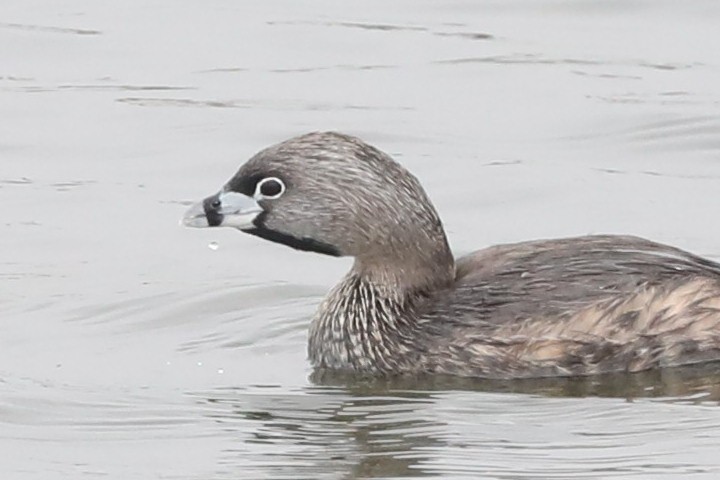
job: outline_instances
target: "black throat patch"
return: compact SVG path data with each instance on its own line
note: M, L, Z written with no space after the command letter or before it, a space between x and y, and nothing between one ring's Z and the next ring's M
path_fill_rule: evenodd
M257 216L253 222L254 228L242 231L273 242L286 245L297 250L313 252L338 257L342 256L341 252L332 245L309 238L305 237L301 238L266 228L264 224L264 212Z

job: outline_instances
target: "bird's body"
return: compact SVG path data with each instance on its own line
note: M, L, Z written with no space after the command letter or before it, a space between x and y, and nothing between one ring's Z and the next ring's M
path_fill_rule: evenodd
M333 133L318 133L298 137L265 150L246 163L221 192L187 214L188 224L199 226L227 224L256 235L300 249L356 257L354 267L324 300L310 326L309 357L316 368L371 374L444 374L489 378L514 378L585 375L622 371L631 372L670 366L720 360L720 265L678 249L635 237L604 235L527 242L488 248L454 261L437 214L416 179L385 154L355 138ZM241 194L256 201L253 207L237 208L228 195ZM263 183L276 181L283 187L270 189ZM244 215L253 217L245 224L234 219ZM283 190L278 196L263 195L263 189L270 193Z
M720 265L666 246L634 237L612 236L589 236L558 240L538 241L492 247L464 257L457 262L457 276L449 287L399 298L387 297L352 273L325 300L311 328L309 355L317 366L332 369L390 373L436 373L493 378L587 375L619 371L635 371L720 359Z

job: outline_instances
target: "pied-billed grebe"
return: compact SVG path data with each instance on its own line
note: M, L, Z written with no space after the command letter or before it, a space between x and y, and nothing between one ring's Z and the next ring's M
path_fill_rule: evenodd
M417 179L383 152L353 137L336 133L310 133L267 148L248 160L220 192L189 209L183 223L192 227L227 226L302 250L356 258L352 269L321 304L309 330L309 357L316 368L376 374L408 374L431 373L493 378L587 375L620 371L638 371L660 367L720 360L720 265L672 247L629 236L593 236L528 242L487 248L454 261L440 219Z

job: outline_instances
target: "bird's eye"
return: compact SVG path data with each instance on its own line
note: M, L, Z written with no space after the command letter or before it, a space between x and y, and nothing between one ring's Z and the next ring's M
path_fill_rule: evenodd
M279 197L285 192L285 185L279 178L273 177L267 177L258 182L256 189L255 196L264 199L274 199Z

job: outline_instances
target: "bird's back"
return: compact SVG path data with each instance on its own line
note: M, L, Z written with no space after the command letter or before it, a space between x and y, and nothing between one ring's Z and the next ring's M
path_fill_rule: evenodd
M720 359L720 265L678 249L635 237L605 235L530 242L493 247L470 254L457 262L457 274L454 288L438 293L428 304L420 322L434 344L427 368L437 372L489 377L525 377L594 374L613 371L638 371L650 368Z

